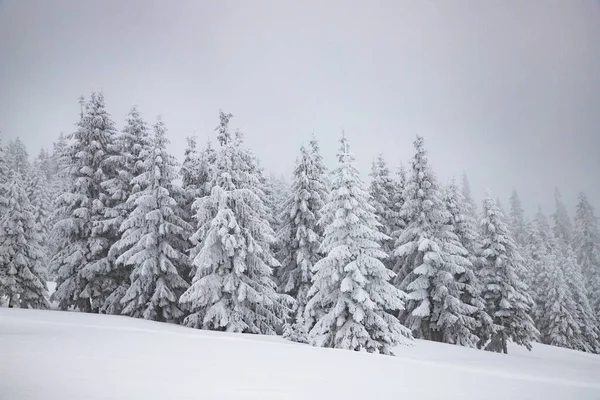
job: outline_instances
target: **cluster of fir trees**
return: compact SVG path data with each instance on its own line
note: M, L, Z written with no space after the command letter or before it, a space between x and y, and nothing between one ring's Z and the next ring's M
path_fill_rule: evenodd
M600 310L600 236L594 210L582 194L573 225L557 191L552 227L541 212L528 222L515 192L511 198L509 215L505 216L497 202L488 195L478 216L465 176L461 189L453 182L446 186L439 184L428 162L422 138L418 137L410 167L393 176L381 155L374 160L369 187L360 178L347 138L341 138L336 169L327 172L316 139L300 149L290 188L283 180L265 174L257 158L245 146L243 133L229 131L230 114L221 113L215 150L209 141L202 150L190 137L181 169L167 150L166 125L159 119L151 128L133 107L120 134L105 107L103 94L94 94L83 105L76 131L67 138L61 136L50 156L44 150L30 166L24 145L16 140L0 153L0 291L14 307L48 308L45 280L48 273L58 284L52 299L63 309L125 315L213 330L271 334L281 327L285 338L314 345L390 354L394 346L417 338L505 352L509 341L531 348L532 341L592 352L600 351L597 314Z

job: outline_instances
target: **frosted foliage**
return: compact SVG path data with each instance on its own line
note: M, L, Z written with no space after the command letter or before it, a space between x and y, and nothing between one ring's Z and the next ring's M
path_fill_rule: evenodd
M7 159L7 155L3 146L2 141L0 137L0 215L4 215L6 211L8 199L7 198L9 177L9 168Z
M289 294L297 300L292 323L288 328L286 336L293 340L306 341L306 324L303 317L304 310L307 300L307 294L312 282L313 267L320 258L319 250L322 240L321 227L317 225L321 215L321 210L327 200L328 196L323 173L316 167L314 154L302 146L295 168L291 189L283 207L283 211L280 217L282 224L277 234L281 249L279 255L281 260L280 275L280 291ZM307 321L311 326L314 321Z
M129 199L132 194L142 192L146 187L147 182L137 182L134 178L143 172L145 167L143 155L148 153L152 146L148 127L137 108L133 107L127 116L125 126L121 134L115 137L112 154L104 161L104 166L110 169L110 176L100 184L108 197L104 214L103 224L105 235L111 237L111 242L116 242L121 236L119 230L124 221L130 214L135 206ZM116 286L111 292L102 306L101 311L114 314L121 312L121 305L120 300L130 284L131 266L115 262L127 248L112 244L109 251L109 262L104 273L111 276Z
M473 219L477 220L478 218L477 205L472 195L470 184L468 177L465 172L464 174L463 172L462 179L461 193L465 200L469 212Z
M598 221L593 208L589 202L585 194L580 194L576 210L575 223L575 235L574 246L578 262L581 267L587 285L589 299L596 316L600 316L600 235L598 225Z
M70 136L72 143L67 150L70 161L70 186L68 191L60 196L57 207L62 219L55 225L55 232L62 237L52 261L52 269L56 271L57 289L53 296L58 302L61 309L65 310L71 307L88 312L98 312L107 298L117 287L115 280L107 274L111 271L111 263L107 256L109 249L113 242L103 223L109 197L103 190L101 183L111 178L104 161L112 155L115 132L114 123L105 109L103 95L94 93L86 104L76 131Z
M192 205L195 200L209 194L208 185L210 180L211 168L215 161L215 151L212 147L209 140L204 148L200 152L198 151L195 137L189 137L187 141L184 160L179 173L182 180L182 187L185 193L185 204L184 209L189 218L189 222L194 222L193 219Z
M522 207L520 199L516 190L513 189L510 199L510 214L509 212L510 229L513 235L514 239L518 246L522 247L525 245L526 227L525 213Z
M10 142L9 143L6 150L6 155L9 167L12 172L18 175L24 182L29 175L31 167L28 157L29 157L27 150L25 146L19 138L15 140Z
M196 269L191 287L181 296L180 303L191 313L183 322L188 326L199 328L233 332L274 333L276 326L283 324L292 302L291 298L276 293L271 269L279 264L269 250L274 238L272 229L262 216L261 210L264 206L259 188L260 177L254 156L244 147L241 134L232 139L227 124L230 118L221 112L221 125L217 128L222 146L217 153L214 168L209 186L211 190L210 195L196 200L194 207L199 228L191 239L196 244L193 263Z
M325 226L325 236L321 249L327 255L315 264L313 283L308 295L310 299L307 304L305 314L307 318L315 318L316 322L309 334L311 343L317 346L390 354L394 346L401 343L407 343L411 335L390 312L403 309L404 293L388 283L394 275L381 261L386 255L378 244L389 237L382 233L373 208L368 202L369 196L360 178L346 140L343 136L338 157L338 166L333 172L332 192L329 200L322 210L323 215L320 222Z
M519 253L502 215L494 199L488 196L483 203L483 213L480 225L481 231L481 245L480 254L482 266L480 272L483 288L482 296L486 302L487 311L498 329L492 333L486 348L487 350L506 353L508 340L531 349L531 343L539 334L529 314L533 301L524 282L518 276L524 274L523 258Z
M401 210L401 217L409 223L397 238L395 254L398 258L395 269L398 275L394 281L398 288L408 293L405 312L400 314L400 319L413 333L418 338L472 346L476 345L478 338L472 333L477 324L474 316L477 312L477 308L462 301L462 288L466 284L458 281L459 277L472 267L468 254L453 231L449 213L446 208L435 177L429 167L422 137L418 137L414 143L416 151L404 193L405 202Z
M567 245L571 245L573 242L573 225L567 211L565 204L563 203L561 193L557 187L554 194L555 198L556 210L552 217L553 217L554 227L554 233L557 240L563 244Z
M464 272L458 274L457 278L461 292L461 301L477 309L473 315L476 321L474 330L479 334L485 337L493 331L493 325L492 320L485 310L485 302L481 296L482 286L478 273L477 268L479 264L477 255L479 251L480 239L475 220L473 219L470 206L461 193L453 180L452 183L445 189L444 201L450 216L450 223L457 238L467 252L467 257L471 264L462 262ZM478 345L482 345L481 344L478 337Z
M560 244L558 260L564 273L564 277L566 284L574 303L575 309L573 313L579 330L579 335L576 336L569 347L588 352L600 353L600 331L597 318L592 309L585 287L584 279L571 244Z
M128 205L133 211L121 225L122 237L115 245L116 250L124 250L117 260L118 265L126 265L132 268L130 279L131 283L120 301L123 306L122 314L159 321L179 322L183 315L178 303L179 297L189 286L179 273L185 271L189 260L183 251L186 247L187 232L192 230L181 217L180 207L171 195L179 190L174 185L176 161L166 150L167 142L165 124L159 120L154 127L155 133L152 148L143 150L140 156L140 173L132 179L131 183L142 190L131 193L127 201Z
M390 175L389 169L382 155L379 155L373 162L371 172L371 182L369 188L370 200L371 204L375 210L375 214L381 225L381 231L391 238L382 242L382 248L388 255L392 254L394 247L393 235L399 228L398 224L399 216L398 210L394 207L396 184ZM393 266L388 261L388 267ZM390 261L394 258L388 257Z
M8 296L9 307L32 308L45 309L49 307L47 296L45 264L43 265L44 253L40 228L36 223L34 215L34 209L28 199L20 174L15 172L10 178L10 183L7 194L8 198L5 211L0 218L0 296Z

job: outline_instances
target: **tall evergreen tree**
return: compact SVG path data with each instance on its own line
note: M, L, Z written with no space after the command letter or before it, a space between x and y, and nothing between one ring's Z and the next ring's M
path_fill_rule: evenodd
M29 201L21 175L18 170L11 173L8 194L8 202L6 211L0 218L0 295L6 295L9 299L9 307L32 308L45 309L49 307L43 262L44 255L40 233L40 229L35 220L33 209Z
M435 177L428 164L423 138L418 136L414 144L416 152L412 161L412 170L404 192L405 202L400 215L409 223L397 239L395 254L398 258L395 270L398 274L394 282L398 288L408 293L405 312L400 315L401 321L410 328L416 338L475 346L479 338L472 333L476 325L473 315L477 312L476 308L461 301L462 292L458 277L472 267L467 252L458 239L450 223L450 216L445 206Z
M563 203L561 194L558 188L556 188L554 193L556 209L554 214L552 216L554 224L553 230L556 238L560 243L567 244L573 244L573 225L569 216L568 212L564 203Z
M286 327L285 336L295 341L307 342L307 326L303 317L309 289L310 289L313 275L312 269L320 257L319 249L322 241L318 228L318 222L321 216L320 212L324 205L327 198L327 193L324 182L324 178L314 164L314 158L309 150L302 146L300 150L300 156L297 161L290 193L284 205L284 210L281 216L282 225L277 234L281 246L280 257L281 261L280 286L280 291L288 294L296 299L296 308L290 325Z
M472 218L477 221L478 219L477 203L475 201L472 195L470 184L467 174L464 171L462 177L461 193L465 200L470 212Z
M26 181L30 173L31 165L29 161L29 155L26 147L20 139L19 137L15 140L10 142L8 145L6 153L7 153L7 158L11 171L17 173L22 180Z
M491 336L486 348L487 350L507 353L507 344L509 340L530 350L532 342L539 333L536 329L532 320L528 313L533 303L526 284L519 279L519 275L524 275L523 259L518 252L516 244L503 220L504 218L494 199L488 196L483 203L483 218L480 225L482 238L480 255L482 264L480 275L484 286L483 291L483 297L486 302L488 314L492 317L494 323L498 328Z
M581 192L576 210L575 223L575 235L574 246L578 263L581 267L587 285L589 299L596 316L600 316L600 234L598 226L598 221L594 209L588 200L586 195Z
M119 314L121 310L121 300L130 286L131 266L123 263L118 263L117 259L128 249L115 244L121 239L121 227L126 218L130 216L136 206L128 201L132 194L143 191L146 187L138 182L134 182L134 178L144 172L145 168L143 154L147 154L152 147L147 124L138 109L134 106L127 115L125 127L121 133L115 139L112 148L112 154L108 156L104 162L105 167L110 168L110 172L101 184L101 188L106 194L107 198L103 221L105 235L109 237L112 243L108 253L108 262L105 267L104 274L110 276L114 283L115 287L106 298L101 307L102 312L110 314Z
M155 133L152 148L141 150L139 166L140 173L131 180L131 184L141 189L131 193L127 201L128 207L133 210L121 225L122 238L113 246L122 253L116 263L132 266L131 282L120 302L124 305L122 314L160 321L178 322L184 315L178 304L179 297L189 286L181 276L181 272L186 271L189 260L182 250L187 247L187 234L191 229L181 217L182 212L172 194L181 191L174 186L176 161L167 151L166 129L161 119L154 126Z
M390 354L395 345L406 342L410 334L389 311L402 310L405 293L392 286L388 281L395 275L380 262L387 256L381 249L379 243L388 237L379 231L380 225L368 200L369 196L360 178L346 138L342 137L340 150L338 154L338 167L334 170L331 198L324 208L321 222L325 227L325 237L321 248L327 255L314 266L315 276L309 294L310 299L306 308L306 316L318 319L310 332L311 342L318 346Z
M53 296L58 302L61 309L65 310L71 307L87 312L99 312L106 299L117 287L116 281L106 273L110 268L110 261L107 257L112 238L107 238L103 222L106 209L107 196L102 187L102 182L111 178L104 169L106 159L112 155L115 132L114 123L105 109L104 98L101 93L93 93L85 106L76 132L71 135L73 142L69 147L68 156L72 163L70 170L70 190L60 197L59 213L64 216L55 226L62 239L57 253L53 257L53 268L57 276L57 289Z
M510 209L509 213L510 229L513 235L514 239L516 243L521 249L525 246L526 242L526 224L525 214L519 197L517 191L513 188L510 200Z
M8 187L10 171L6 152L4 148L2 143L2 139L0 137L0 215L4 215L7 209L8 205Z
M392 237L396 227L399 216L394 209L394 182L390 174L389 169L381 153L372 163L371 175L371 182L369 187L370 201L375 210L375 214L381 226L381 231L390 238L381 243L382 249L388 256L388 261L393 259L388 255L391 255L394 249L394 241ZM388 268L394 267L387 261Z
M233 138L227 126L232 115L221 112L218 138L221 147L217 154L214 168L209 186L211 190L209 195L197 200L194 205L199 228L192 238L197 247L193 253L196 270L191 287L181 296L180 303L192 313L184 319L184 324L192 327L233 332L273 333L276 326L281 325L287 315L292 299L276 292L271 269L279 264L271 253L270 246L274 239L273 231L262 215L263 204L259 187L260 179L255 159L244 146L242 134L238 134Z
M485 302L481 296L482 289L482 285L479 279L477 267L479 265L478 258L480 239L475 220L472 218L470 205L464 198L454 180L450 184L446 189L444 195L444 202L450 218L450 224L461 245L465 248L470 265L466 263L462 263L465 272L457 274L457 278L461 292L461 300L476 309L474 316L476 323L471 329L485 337L489 336L493 331L493 325L491 317L487 314ZM469 333L465 337L470 338Z

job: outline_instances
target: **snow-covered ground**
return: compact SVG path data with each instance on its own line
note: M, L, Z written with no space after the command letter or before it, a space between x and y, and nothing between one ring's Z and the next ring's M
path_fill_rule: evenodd
M0 400L161 399L261 399L343 400L366 399L452 399L503 400L600 399L600 356L540 345L536 345L531 353L513 345L508 356L430 342L416 341L414 346L398 348L394 357L317 348L287 342L277 337L233 334L194 330L178 326L116 316L91 315L73 312L41 311L0 308Z

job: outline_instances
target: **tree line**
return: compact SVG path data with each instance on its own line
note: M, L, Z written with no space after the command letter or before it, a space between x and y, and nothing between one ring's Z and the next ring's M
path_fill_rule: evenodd
M160 117L150 126L134 106L129 113L120 133L106 109L103 93L93 93L83 104L75 133L59 137L50 153L43 149L32 163L20 139L0 146L0 296L9 307L48 309L52 300L63 310L123 315L211 330L265 334L281 332L286 339L318 346L390 354L394 347L417 338L506 353L508 341L531 349L532 341L594 353L600 352L600 234L594 209L584 194L580 194L573 222L557 189L555 210L550 219L540 211L528 220L514 190L507 213L488 192L479 208L474 201L465 174L460 182L440 183L429 164L423 137L416 137L411 162L393 173L381 155L374 160L368 183L362 181L347 137L342 133L335 169L326 169L316 137L300 148L290 184L265 172L256 156L246 147L244 134L230 129L231 114L220 112L214 148L210 141L200 148L194 138L189 138L181 166L169 152L167 127ZM58 285L50 300L46 281L53 280Z

